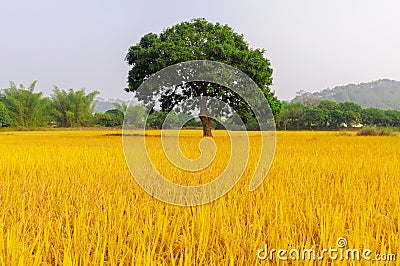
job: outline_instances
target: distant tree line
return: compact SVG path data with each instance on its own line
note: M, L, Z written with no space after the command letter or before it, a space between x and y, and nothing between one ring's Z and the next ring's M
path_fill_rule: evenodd
M288 130L315 129L319 130L326 129L336 129L342 127L356 127L367 126L390 127L400 127L400 111L394 110L383 110L375 108L363 108L359 105L351 102L337 103L327 100L311 100L303 104L299 102L291 103L283 102L281 113L278 115L276 120L278 129L283 130Z
M63 90L55 86L50 97L44 97L42 92L35 92L36 80L27 87L21 84L18 87L14 82L10 82L10 87L0 90L0 127L8 127L24 129L28 129L44 127L88 127L93 126L116 127L122 126L124 119L124 112L128 112L130 116L136 118L135 124L141 128L145 122L147 128L157 129L161 129L169 112L158 110L152 110L146 120L144 117L146 113L145 107L139 105L129 107L124 103L120 104L114 103L115 108L102 113L94 113L94 109L97 102L95 98L100 92L94 91L87 94L84 89L76 90L71 89L67 90ZM193 116L186 114L176 114L172 111L169 118L169 123L164 125L164 128L176 128L183 123L188 127L202 127L201 121L197 121ZM216 128L217 123L213 121L212 126Z
M76 90L71 89L67 90L63 90L55 86L50 97L44 97L42 93L34 91L37 81L34 81L28 88L21 84L17 87L15 83L10 82L10 87L0 90L0 127L29 128L46 127L50 126L59 127L83 127L99 125L104 126L118 126L122 125L124 116L122 110L116 109L107 111L106 113L93 113L96 102L95 97L100 93L96 91L86 93L84 89Z
M170 112L159 110L152 110L145 120L146 109L140 105L128 107L124 104L115 104L115 108L102 113L93 113L96 102L97 91L86 93L84 89L76 90L63 90L55 86L50 97L44 97L42 93L34 91L37 82L35 81L27 87L10 82L10 87L0 90L0 127L26 128L49 127L83 127L94 126L117 127L123 125L125 111L129 117L133 117L138 121L130 122L142 128L144 124L148 128L156 129L165 128L176 128L184 124L184 127L201 128L202 124L200 120L188 114ZM315 100L311 99L303 103L291 103L283 102L281 111L276 117L277 130L313 130L336 129L344 126L351 127L368 126L391 127L400 127L400 111L394 110L382 110L375 108L363 108L359 105L351 102L337 103L327 100ZM252 116L245 121L246 129L251 130L258 130L258 123ZM212 119L211 126L215 129L223 129L223 125ZM169 116L168 124L163 124L168 114Z

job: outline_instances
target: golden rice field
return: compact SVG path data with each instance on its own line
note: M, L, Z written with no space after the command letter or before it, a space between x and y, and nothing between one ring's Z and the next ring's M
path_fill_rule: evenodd
M253 192L247 191L257 156L257 151L251 151L249 166L237 185L225 196L209 204L196 207L178 207L158 201L142 190L132 177L126 165L120 136L104 136L114 131L45 131L41 132L0 132L0 265L289 265L369 265L364 261L281 261L276 258L261 260L257 256L258 250L266 246L276 249L295 249L313 248L317 250L337 245L338 237L347 238L349 248L368 248L375 254L400 254L400 136L378 137L339 136L338 132L278 132L276 155L271 169L262 186ZM201 179L181 174L174 175L174 170L168 166L163 171L172 175L175 182L189 185L207 181L225 165L227 156L218 156ZM185 153L196 158L198 152L199 132L195 132L195 137L183 139ZM153 137L148 146L156 165L163 166L157 137ZM215 139L221 152L229 146L221 133ZM249 142L253 148L258 146L258 137L252 137ZM395 265L397 262L384 262L379 265Z

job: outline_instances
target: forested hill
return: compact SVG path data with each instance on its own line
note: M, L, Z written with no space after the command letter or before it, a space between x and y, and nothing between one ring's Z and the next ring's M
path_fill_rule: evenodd
M319 92L312 93L303 91L300 91L296 97L291 102L306 102L311 99L330 100L338 103L347 102L353 102L359 104L364 108L369 107L373 107L385 110L391 109L392 110L400 110L400 81L385 79L366 83L352 84L334 87L333 89L326 89Z

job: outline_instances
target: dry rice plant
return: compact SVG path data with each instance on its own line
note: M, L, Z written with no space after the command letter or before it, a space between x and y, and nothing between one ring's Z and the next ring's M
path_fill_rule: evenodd
M0 132L0 265L270 265L288 265L282 261L257 259L257 251L266 244L273 249L313 248L317 250L330 246L336 246L336 240L340 237L346 238L350 248L369 248L375 253L400 253L400 199L400 137L377 137L337 136L337 132L278 132L276 156L272 167L262 186L252 193L247 190L258 152L252 151L248 168L238 184L225 196L209 204L197 207L177 207L153 199L136 184L126 165L120 136L106 136L110 131L50 131L46 132ZM218 156L205 176L206 181L223 168L226 156ZM205 181L191 178L168 168L175 181L191 184ZM198 155L197 140L192 142L184 138L185 154ZM318 262L323 265L360 264L364 262L330 261L326 259ZM160 149L150 149L156 165L161 163ZM229 146L221 137L216 137L221 152ZM315 265L313 261L290 261L294 265ZM251 147L257 147L258 138L251 138Z

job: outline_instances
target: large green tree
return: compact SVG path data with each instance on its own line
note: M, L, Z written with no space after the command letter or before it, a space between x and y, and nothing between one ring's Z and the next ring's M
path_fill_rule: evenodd
M132 66L128 76L128 87L125 91L135 92L143 82L156 72L171 65L192 60L209 60L221 62L239 69L249 76L259 87L267 99L274 115L278 114L281 108L281 103L270 89L272 82L272 71L269 60L265 58L263 49L252 49L244 39L243 35L234 32L232 28L227 25L215 24L202 19L195 19L188 22L183 22L166 29L159 34L149 33L143 36L137 44L129 48L126 58L127 63ZM194 97L208 96L222 100L237 111L245 122L254 115L247 104L235 93L220 85L203 82L189 82L180 86L180 90L165 90L164 95L161 99L161 106L164 111L170 111L175 105L184 100ZM203 136L211 136L211 118L204 115L198 116L203 124ZM200 110L203 104L200 103Z
M323 100L319 103L318 108L321 109L326 114L324 126L329 127L336 127L342 123L343 121L343 113L339 108L338 104L332 101L328 100Z
M318 129L320 129L320 127L325 125L326 121L327 114L325 113L323 109L316 107L307 107L305 111L304 120L305 124L307 124L310 130L311 130L313 126L317 126Z
M85 90L83 89L75 91L71 89L67 90L69 91L62 90L55 86L53 92L51 96L53 103L53 114L55 119L61 127L82 126L87 126L91 124L93 120L93 111L95 104L94 98L100 93L98 91L94 91L90 93L86 94Z
M40 126L46 126L50 121L50 117L49 115L51 107L51 100L42 96L44 95L40 92L36 93L34 92L37 81L33 81L28 88L21 84L17 87L14 82L10 82L10 87L3 90L2 93L2 101L8 110L14 126L28 128Z
M388 126L393 126L400 127L400 111L396 110L386 110L384 111L386 118L386 119Z
M361 114L363 123L366 125L375 126L385 126L387 122L387 118L384 111L376 108L365 108L367 109L363 109Z
M346 102L342 103L337 104L339 108L343 113L342 117L343 122L349 126L353 126L358 124L361 122L361 118L362 108L361 106L355 103L351 102Z

